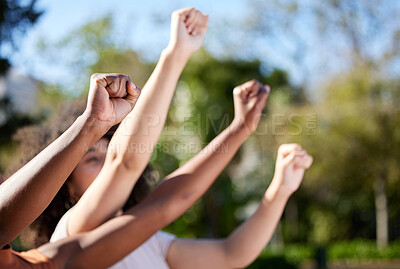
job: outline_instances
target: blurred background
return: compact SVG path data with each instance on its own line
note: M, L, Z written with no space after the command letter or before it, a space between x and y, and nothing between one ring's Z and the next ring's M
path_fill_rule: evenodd
M112 72L128 74L139 87L143 86L169 39L170 14L175 9L192 6L210 15L209 29L203 48L192 57L182 75L169 113L166 127L151 160L161 177L173 171L193 156L227 126L233 118L232 89L237 85L254 78L272 86L272 92L258 130L248 139L235 158L204 197L182 217L165 229L170 232L188 238L225 237L255 210L273 175L275 155L279 144L289 142L299 142L314 158L314 163L305 176L302 186L289 201L273 239L251 268L400 268L400 87L400 1L332 0L255 0L185 1L181 0L159 1L100 1L0 0L0 172L4 173L17 160L20 153L12 137L17 129L27 125L43 122L56 112L61 102L86 95L91 72ZM14 247L23 248L23 242L15 240Z

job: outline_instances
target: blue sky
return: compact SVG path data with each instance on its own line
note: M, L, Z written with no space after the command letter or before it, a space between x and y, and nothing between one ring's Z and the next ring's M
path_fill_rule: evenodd
M115 21L116 36L120 37L127 47L137 51L145 59L149 61L156 61L161 50L166 46L169 36L169 20L171 12L175 9L192 6L210 15L209 28L204 46L216 56L223 56L228 51L236 51L235 57L249 59L259 58L267 67L278 67L289 71L290 77L295 84L304 82L304 70L309 69L310 81L322 82L329 76L327 70L343 70L346 66L346 45L342 39L331 36L327 46L322 46L313 34L312 29L316 26L307 15L309 4L316 0L301 0L297 1L303 9L303 13L294 21L296 33L303 37L312 48L311 52L300 66L289 56L294 45L290 43L290 36L279 33L271 38L262 37L252 41L242 27L247 20L253 16L251 0L175 0L163 1L157 0L137 1L119 0L121 1L101 0L96 1L82 0L56 1L51 0L38 0L38 7L45 12L37 23L28 31L27 35L21 40L19 52L13 54L11 58L13 64L21 73L29 75L46 82L61 84L70 74L67 65L63 64L61 56L58 65L49 65L37 51L37 43L40 38L50 43L58 40L87 22L112 14ZM372 44L376 47L371 47L378 56L389 39L385 34L399 27L395 16L382 34ZM385 14L391 9L400 11L400 1L394 0L389 0L382 5ZM269 9L272 1L267 3L266 15L271 16L276 23L281 23L282 18L275 14L273 8ZM338 56L331 52L339 46L345 49L343 54ZM53 59L54 63L59 59Z
M240 23L246 16L246 0L231 0L215 1L207 0L201 1L187 0L157 1L153 0L143 1L130 1L126 0L114 1L99 0L101 1L77 0L61 1L38 0L38 8L45 11L37 24L30 28L20 44L20 50L11 57L12 63L20 72L48 82L59 82L64 78L64 73L69 71L63 69L62 65L57 66L57 70L49 68L37 53L37 45L39 38L52 42L57 41L73 30L78 28L87 22L112 14L115 21L116 31L127 41L127 46L142 53L143 57L148 60L155 61L163 47L167 44L169 35L169 18L172 11L183 7L192 6L210 15L210 30L224 20ZM156 17L160 18L161 23L155 23Z

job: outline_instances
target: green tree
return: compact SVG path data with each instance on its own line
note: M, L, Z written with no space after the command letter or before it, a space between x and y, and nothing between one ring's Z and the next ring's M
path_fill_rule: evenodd
M15 0L12 1L8 0L1 0L0 5L0 75L4 75L10 65L7 53L9 53L16 48L20 37L29 27L36 23L42 12L36 10L36 0L25 1Z
M279 40L279 46L275 46L275 50L289 58L302 73L303 80L306 85L311 81L316 90L316 81L323 85L325 80L335 85L335 80L341 81L348 86L353 85L347 89L354 92L345 94L341 91L341 87L328 87L332 94L323 97L315 90L309 92L316 96L313 100L321 100L325 106L336 112L338 108L326 105L328 98L334 98L339 106L347 104L349 109L353 107L354 117L352 122L357 126L356 116L360 116L358 111L363 111L368 104L349 101L350 96L356 96L360 92L365 93L364 97L377 92L378 98L382 94L386 96L392 96L394 87L390 86L397 80L399 75L394 66L399 62L399 36L400 29L397 23L400 12L400 7L397 1L389 1L381 2L356 0L352 1L329 0L325 1L316 1L278 0L271 2L252 0L253 12L249 25L250 33L254 39L266 42L272 46ZM383 168L381 172L374 171L374 190L371 194L368 188L359 187L367 194L375 195L376 236L378 246L387 246L389 235L389 216L386 193L386 186L389 175L387 169ZM372 136L373 128L366 130L366 136L353 136L352 141L340 135L347 130L346 121L342 126L338 123L335 137L343 140L335 140L337 148L344 148L341 152L336 153L341 157L340 161L352 156L354 152L344 150L355 145L364 147L365 154L380 154L384 153L382 142L374 139L367 139L367 135ZM388 104L382 103L382 110L368 110L369 114L375 122L380 122L381 137L393 142L395 134L391 114L381 112L388 109ZM364 173L361 159L356 158L359 172ZM333 118L322 122L332 127L336 123ZM369 208L370 204L366 203L356 215L363 215L363 210ZM387 167L386 158L381 158L378 163L383 167ZM346 189L347 184L337 186L338 191ZM341 176L347 178L351 175L356 175L354 170L352 174L347 170L349 174ZM321 105L315 104L314 108L321 112ZM362 71L372 79L362 78ZM331 130L326 134L327 129L321 131L324 135L332 134ZM393 89L389 95L387 88ZM358 204L357 200L348 202ZM345 83L341 77L347 78ZM345 119L351 119L349 114ZM357 110L356 105L360 106Z
M90 75L94 73L123 73L131 76L132 81L140 87L142 87L150 74L152 65L142 62L137 53L130 49L124 40L120 38L114 28L112 15L89 22L65 35L61 40L51 43L43 39L39 42L38 47L40 52L47 60L49 64L57 64L54 59L61 62L66 69L70 70L71 74L74 78L74 82L66 85L58 85L64 92L68 92L73 96L77 96L85 92L88 87Z
M276 88L280 87L281 93L292 92L291 98L298 100L304 98L301 90L291 87L286 73L281 70L275 70L268 74L262 72L261 63L257 61L245 61L230 59L215 59L208 52L203 50L195 55L189 63L183 73L168 115L167 125L153 156L152 162L164 176L168 174L192 157L228 125L233 118L233 101L232 92L234 87L251 79L257 79ZM267 187L267 178L271 178L273 165L269 161L267 165L260 160L256 160L252 166L259 166L268 167L268 169L256 170L242 169L248 155L252 155L251 159L260 154L260 150L253 148L256 134L245 145L228 168L223 172L209 191L192 209L170 226L168 230L180 236L199 237L209 236L218 237L227 236L244 218L248 217L248 209L258 201Z
M250 50L256 51L261 55L278 57L281 61L289 62L300 75L305 85L313 85L327 79L327 75L331 75L344 70L348 70L359 63L368 62L379 64L380 70L392 75L394 61L399 59L399 28L397 22L400 15L400 6L397 1L391 0L382 2L358 0L350 1L331 0L323 1L277 0L272 1L250 0L250 14L245 29L248 37L256 44L264 45L260 47L249 46ZM267 47L270 54L263 53L263 47Z

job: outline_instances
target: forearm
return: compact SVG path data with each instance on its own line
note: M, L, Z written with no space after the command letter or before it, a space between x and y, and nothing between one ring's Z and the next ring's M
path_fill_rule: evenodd
M244 128L232 124L220 134L199 153L189 161L170 175L165 178L167 179L153 191L148 198L155 200L159 197L160 204L163 212L168 212L167 215L170 221L172 221L182 214L197 200L201 197L231 160L237 151L248 136Z
M1 238L0 245L7 244L12 240L44 210L70 174L78 162L84 154L91 146L103 133L93 119L84 114L78 118L68 130L10 178L0 186L0 232Z
M141 95L135 107L132 111L122 122L112 139L109 146L109 152L114 159L118 158L122 158L126 166L139 173L145 168L150 158L154 148L163 129L170 103L172 99L177 82L182 71L188 59L182 57L175 51L166 48L162 53L158 62L152 74L143 88Z
M270 186L266 192L258 208L254 214L231 234L225 241L223 247L226 258L225 259L229 264L229 268L242 268L247 266L256 259L262 250L263 250L270 240L278 224L288 199L289 195L283 193L273 186Z

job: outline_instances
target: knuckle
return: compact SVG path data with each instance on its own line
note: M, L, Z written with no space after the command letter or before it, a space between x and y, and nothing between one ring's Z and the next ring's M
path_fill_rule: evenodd
M92 80L97 80L98 79L100 74L98 73L93 73L90 78Z
M281 151L285 149L288 145L289 144L281 144L278 149L278 151Z
M296 143L293 144L293 145L295 149L301 149L302 148L300 144Z
M261 83L258 81L259 80L254 79L250 81L252 86L253 86Z
M237 95L241 93L241 87L238 86L233 89L233 94L236 95Z
M92 81L96 83L104 82L106 78L106 76L104 74L100 73L95 73L91 75L91 81Z

